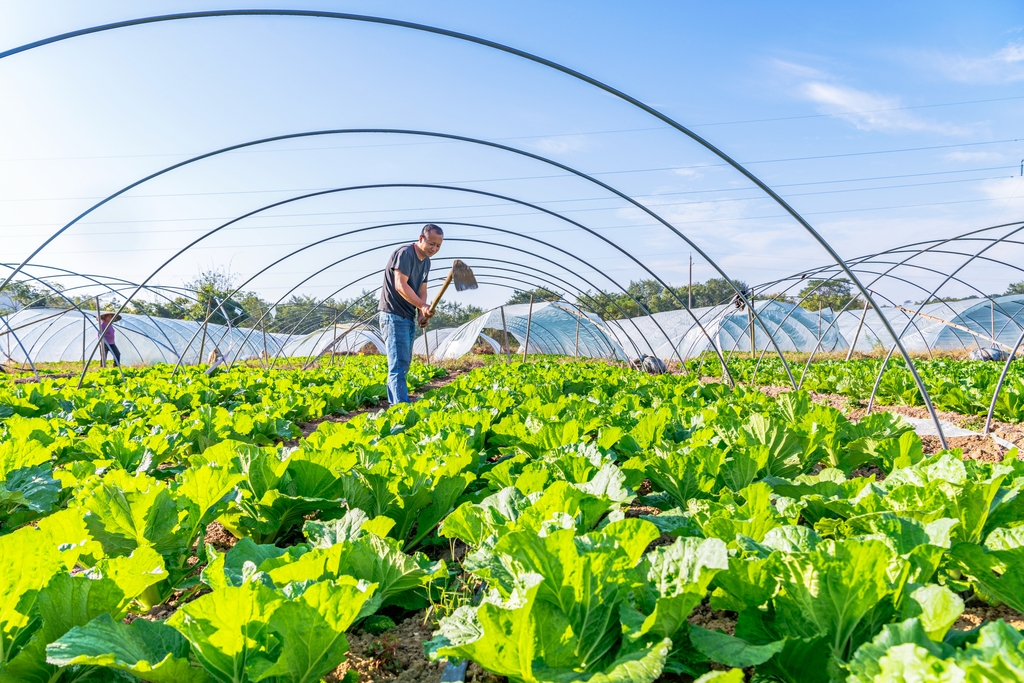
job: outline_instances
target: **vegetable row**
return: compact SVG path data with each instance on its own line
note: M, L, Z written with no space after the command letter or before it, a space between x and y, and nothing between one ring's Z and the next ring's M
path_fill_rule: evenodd
M925 456L920 440L896 415L875 414L857 423L799 392L778 397L670 376L651 377L600 363L493 365L474 371L416 403L321 426L291 447L238 417L263 414L266 405L304 405L337 388L341 378L317 375L254 377L253 399L225 405L248 385L243 375L211 405L175 402L157 372L149 394L109 382L95 399L131 403L124 418L81 426L98 412L8 416L4 421L0 453L7 518L0 544L0 680L76 680L90 675L113 680L317 681L344 661L347 631L374 614L405 614L433 605L440 627L426 649L434 659L469 659L514 681L654 681L666 672L737 681L748 666L764 681L894 681L918 669L938 680L1024 680L1024 656L1017 631L1000 620L966 632L951 629L969 602L982 601L1024 611L1024 465L1013 455L1001 463L966 462L955 452ZM697 608L717 610L736 621L730 633L701 628L688 621ZM224 409L231 426L195 439L192 415ZM214 521L241 540L224 552L205 542ZM116 439L90 437L95 428L123 436L114 451L101 451ZM440 599L455 592L468 598L448 610ZM169 403L179 418L160 421ZM146 403L161 390L168 399Z

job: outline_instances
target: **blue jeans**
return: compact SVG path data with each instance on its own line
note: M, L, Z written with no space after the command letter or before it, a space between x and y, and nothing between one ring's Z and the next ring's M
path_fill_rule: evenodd
M386 344L388 363L387 396L390 404L405 403L409 402L408 389L406 377L412 358L412 350L417 326L415 321L393 314L381 311L379 315L379 322Z

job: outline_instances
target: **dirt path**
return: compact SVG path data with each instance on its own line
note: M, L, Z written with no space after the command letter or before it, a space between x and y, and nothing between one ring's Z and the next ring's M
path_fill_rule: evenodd
M961 448L965 458L996 462L1000 461L1008 448L981 434L967 436L947 436L947 442L950 448ZM830 406L842 412L854 422L866 416L866 408L854 406L850 398L842 395L808 392L814 402ZM1024 425L1000 422L993 420L991 434L1024 449ZM984 425L984 418L945 411L936 411L941 422L948 423L964 429L980 432ZM931 420L931 416L923 406L875 405L872 413L886 412L911 418ZM936 435L922 435L925 452L931 455L941 450L941 443ZM758 386L757 389L773 398L794 390L790 387L776 386Z
M344 423L363 413L374 412L385 410L391 406L385 398L377 403L362 407L342 415L328 415L306 422L296 423L302 431L300 439L307 437L314 432L321 423L326 422ZM448 374L434 379L410 393L410 397L414 402L430 391L447 386L472 370L470 369L448 370ZM290 445L297 445L298 439L284 442Z

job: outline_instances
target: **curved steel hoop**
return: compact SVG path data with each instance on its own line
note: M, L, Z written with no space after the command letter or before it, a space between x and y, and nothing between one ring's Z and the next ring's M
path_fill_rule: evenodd
M847 274L873 308L878 309L869 291L826 240L792 207L766 184L747 169L708 141L656 109L598 80L558 63L506 45L467 34L418 23L373 16L311 10L236 9L161 15L111 23L70 32L31 43L0 53L1 59L52 43L84 35L144 24L190 19L232 16L287 16L336 19L382 24L431 33L480 45L520 57L563 73L600 89L638 108L684 134L716 155L757 186L798 222ZM933 419L941 440L945 446L945 437L927 391L913 363L912 359L886 318L882 316L883 324L891 334L905 359ZM737 291L739 298L749 307L750 303L742 292ZM710 263L714 262L698 248L694 249ZM677 235L686 239L675 227L665 223ZM780 349L778 353L793 380ZM732 282L723 272L725 280ZM722 359L724 372L728 372ZM762 329L768 328L761 322ZM6 282L0 285L1 291Z

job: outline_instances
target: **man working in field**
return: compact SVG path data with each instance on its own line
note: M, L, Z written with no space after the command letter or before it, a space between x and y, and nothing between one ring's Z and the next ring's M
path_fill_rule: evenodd
M378 309L380 326L386 342L388 366L387 394L390 405L409 401L406 376L411 362L413 342L415 338L418 320L419 326L425 326L432 314L427 298L427 283L430 267L430 257L439 252L443 239L443 231L436 225L428 224L423 227L418 242L400 247L393 252L386 265Z

